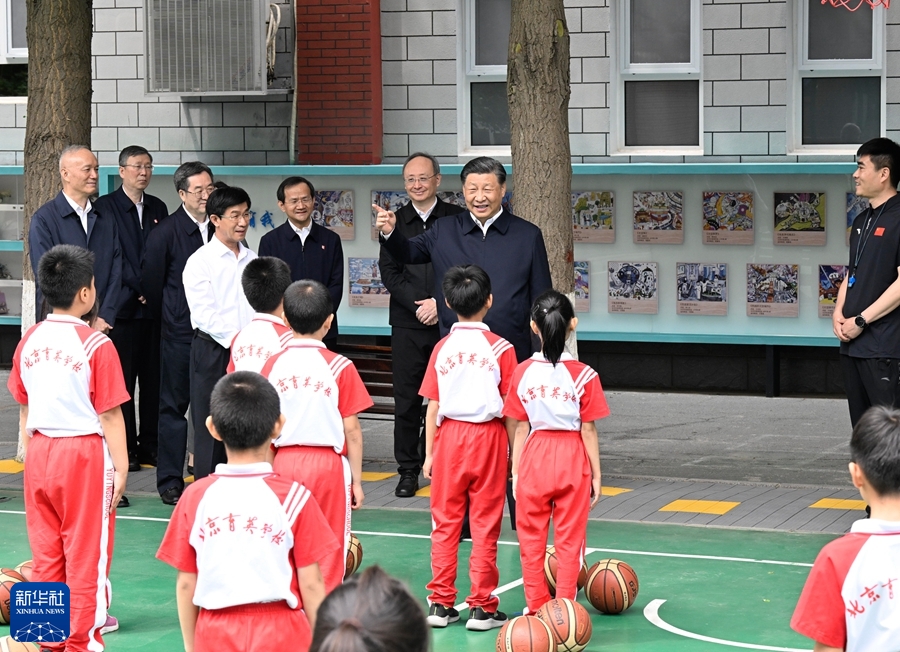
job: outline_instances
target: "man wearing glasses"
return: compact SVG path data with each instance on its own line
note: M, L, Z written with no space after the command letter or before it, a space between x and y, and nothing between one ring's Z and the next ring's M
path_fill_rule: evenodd
M164 503L173 505L178 502L184 487L183 474L187 443L187 420L185 416L189 404L191 343L194 335L182 277L187 259L211 239L215 228L206 214L207 199L214 189L212 171L204 164L196 161L182 164L174 173L174 183L182 204L174 213L160 222L148 237L143 261L141 287L151 313L161 323L160 356L160 385L158 431L157 489Z
M122 275L115 327L109 334L119 354L127 389L132 399L121 406L125 422L130 472L140 471L140 464L155 466L157 458L159 389L159 321L154 319L146 304L141 288L141 269L147 239L157 224L170 213L162 200L145 192L152 177L152 157L144 147L130 146L122 150L119 156L119 174L123 184L116 190L98 199L94 204L99 214L115 218L122 255ZM138 381L140 389L140 432L138 435L134 401L135 388Z
M276 192L278 206L287 218L283 224L261 238L258 255L276 257L286 262L290 268L292 281L306 279L317 280L327 287L332 300L334 317L331 326L323 341L327 348L335 350L338 332L337 311L342 299L344 274L342 247L340 237L329 229L314 222L312 218L316 196L312 182L302 177L289 177L282 182Z
M379 260L382 281L390 293L389 321L392 327L392 366L395 408L394 433L394 451L400 477L395 493L397 497L413 497L418 489L418 478L424 458L421 413L423 398L418 394L432 350L440 338L434 293L435 281L432 264L401 264L382 248ZM409 156L403 167L404 187L411 200L396 212L396 230L408 240L427 231L442 217L462 212L462 208L442 201L436 196L441 180L439 163L432 155L418 152Z

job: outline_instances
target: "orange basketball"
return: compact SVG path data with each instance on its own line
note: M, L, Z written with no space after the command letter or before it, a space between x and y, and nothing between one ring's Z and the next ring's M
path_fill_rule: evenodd
M12 639L12 637L7 636L0 639L0 652L38 652L39 648L37 644L28 642L18 642Z
M588 612L581 604L565 598L558 598L548 602L537 611L535 616L545 622L550 628L555 640L557 652L579 652L585 648L591 639L592 631L592 624Z
M556 652L557 647L552 633L548 625L542 620L533 616L519 616L508 621L500 630L497 637L496 646L496 652Z
M346 566L344 578L345 580L358 570L361 564L363 557L363 551L360 540L355 535L351 533L346 558Z
M15 570L24 577L24 581L28 582L32 581L33 563L32 559L27 561L23 562L16 566Z
M558 564L558 559L556 554L555 547L551 545L546 548L544 567L545 578L548 584L550 594L555 597L556 593L556 583ZM577 586L578 590L582 589L587 581L588 569L586 563L582 560L582 567L577 578Z
M18 582L0 574L0 624L8 625L10 621L10 609L11 595L10 597L11 588Z
M623 561L612 559L606 559L598 562L591 567L589 571L585 592L589 601L598 611L609 614L618 614L632 606L638 594L639 587L638 578L632 567Z

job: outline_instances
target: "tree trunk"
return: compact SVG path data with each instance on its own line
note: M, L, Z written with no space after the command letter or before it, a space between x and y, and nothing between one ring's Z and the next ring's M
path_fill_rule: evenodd
M26 134L24 148L24 192L25 198L22 315L22 333L35 323L35 289L30 257L28 234L31 215L43 204L52 199L61 188L58 161L61 151L71 144L81 144L90 147L92 82L91 69L92 0L26 0L27 19L26 34L28 49L28 97Z

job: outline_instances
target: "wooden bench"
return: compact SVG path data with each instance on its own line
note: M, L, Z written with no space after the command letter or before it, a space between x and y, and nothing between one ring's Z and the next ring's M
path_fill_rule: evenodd
M394 415L395 407L393 400L392 351L390 346L342 343L338 347L338 352L350 359L356 367L370 395L374 398L390 398L391 402L383 401L376 401L374 405L364 412L369 414Z

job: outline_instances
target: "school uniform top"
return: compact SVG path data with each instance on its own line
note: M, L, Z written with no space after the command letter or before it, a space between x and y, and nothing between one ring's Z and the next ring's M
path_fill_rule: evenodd
M102 213L88 201L86 219L86 225L61 190L55 198L39 208L32 217L29 229L29 244L32 270L36 280L40 258L55 245L64 244L77 245L94 252L94 279L100 315L110 326L114 326L118 307L122 275L122 260L115 217L107 212ZM36 284L36 315L39 320L43 298L39 284Z
M322 342L306 338L293 338L282 351L269 358L261 372L278 391L281 401L281 410L287 420L280 435L273 443L277 447L294 445L331 447L339 454L346 454L343 418L355 415L374 405L353 363L343 356L328 350Z
M305 242L287 219L283 224L261 238L258 250L258 256L274 256L286 262L290 267L292 281L311 279L321 282L328 290L332 300L335 317L329 330L324 339L334 339L338 335L337 312L342 299L344 280L344 261L341 240L338 234L312 221Z
M266 313L255 313L249 324L240 331L232 343L227 372L231 373L235 371L251 371L259 373L269 358L282 350L293 337L291 329L285 326L282 319Z
M243 465L218 464L214 474L188 485L176 506L157 554L157 558L183 572L198 574L192 604L205 609L220 609L234 606L285 600L291 609L302 608L296 570L324 560L339 546L315 499L304 486L274 474L270 464L263 462Z
M165 203L160 199L144 192L140 208L126 194L122 186L116 190L101 197L94 203L98 213L115 217L122 258L122 275L117 307L117 318L131 319L152 318L149 310L138 298L142 296L141 283L141 267L149 235L161 220L167 217L169 213Z
M514 346L518 360L525 360L532 352L530 321L530 309L538 295L552 287L547 255L541 231L538 227L503 209L485 233L470 212L444 217L421 235L408 239L397 228L386 238L379 234L381 245L399 262L418 264L432 262L434 270L434 286L432 296L436 299L441 334L446 336L457 316L446 306L440 284L446 271L453 266L471 264L479 265L490 276L494 302L484 321L491 330L507 340Z
M182 279L183 271L188 258L208 241L214 238L214 227L208 218L206 224L207 233L205 239L200 230L200 226L188 215L183 205L167 218L161 221L148 237L142 268L141 289L152 315L161 320L161 337L174 342L191 343L193 331Z
M509 382L516 365L515 351L509 342L491 331L486 324L478 322L453 323L449 335L439 341L432 352L419 393L430 400L439 401L437 425L441 424L444 418L475 423L483 423L502 417L503 397L509 390Z
M209 335L224 348L229 348L236 334L251 321L254 313L245 296L241 283L242 273L247 264L256 257L255 253L240 243L237 255L216 237L212 237L208 243L196 251L186 262L182 276L185 295L190 312L190 319L192 327Z
M808 577L792 618L791 627L797 632L829 647L844 649L849 652L900 650L900 523L874 519L862 519L854 523L849 534L827 544L820 552Z
M589 366L576 360L567 353L563 353L559 362L555 366L544 358L543 354L539 352L517 366L513 374L511 385L503 410L504 415L520 421L530 422L532 432L539 430L580 432L583 423L606 417L610 412L597 373Z
M47 318L29 329L19 343L13 357L13 367L8 380L9 391L18 403L29 406L26 430L29 435L39 432L48 437L71 437L103 433L99 415L124 403L129 400L117 351L108 336L91 328L79 319L70 316L50 314Z

